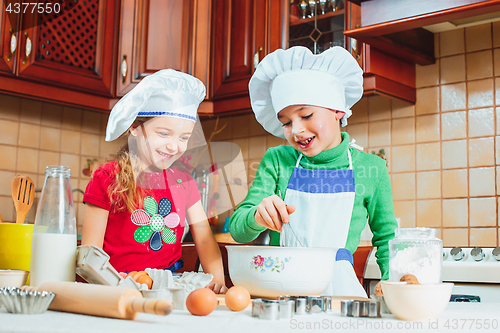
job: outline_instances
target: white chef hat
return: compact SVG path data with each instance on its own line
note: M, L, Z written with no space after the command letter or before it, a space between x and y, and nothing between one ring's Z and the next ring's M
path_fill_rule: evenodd
M341 47L333 47L315 56L307 47L297 46L285 50L279 49L266 56L258 66L249 83L249 91L252 108L258 122L263 126L265 130L278 137L285 137L282 125L276 115L284 108L291 105L312 105L345 112L341 122L342 126L347 126L347 119L352 113L350 109L363 95L363 84L362 70L356 61L347 50Z
M197 110L199 105L203 100L206 94L206 89L203 83L198 79L190 75L171 69L165 69L154 73L146 77L137 84L133 89L117 102L111 111L108 121L106 132L106 141L111 141L116 139L128 130L137 117L146 117L167 116L181 118L197 122Z

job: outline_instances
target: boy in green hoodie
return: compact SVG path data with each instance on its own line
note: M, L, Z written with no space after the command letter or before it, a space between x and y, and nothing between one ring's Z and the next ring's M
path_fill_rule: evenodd
M257 68L249 84L252 107L257 119L267 131L276 136L286 138L290 145L270 148L261 161L254 181L245 199L230 218L229 229L234 240L241 243L250 242L266 229L270 229L270 244L276 245L338 248L333 280L324 295L367 296L355 275L352 265L352 256L360 242L360 235L367 221L373 234L372 243L377 249L376 258L384 280L388 278L388 241L393 237L397 223L395 219L390 180L385 161L374 155L364 153L349 147L350 139L348 134L340 131L340 125L345 126L351 113L350 108L362 97L362 71L352 56L343 48L335 47L315 56L305 47L293 47L287 50L278 50L266 56ZM289 223L298 239L283 228L283 223Z

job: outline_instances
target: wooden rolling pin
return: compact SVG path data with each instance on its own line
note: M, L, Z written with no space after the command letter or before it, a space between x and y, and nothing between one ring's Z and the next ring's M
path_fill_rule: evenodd
M142 294L137 290L118 287L80 283L68 282L46 282L38 287L23 287L22 290L33 291L47 291L54 292L56 296L48 309L53 310L105 317L124 319L134 319L140 311L141 312L162 315L166 315L170 313L174 306L170 301L157 299L149 299L143 298Z

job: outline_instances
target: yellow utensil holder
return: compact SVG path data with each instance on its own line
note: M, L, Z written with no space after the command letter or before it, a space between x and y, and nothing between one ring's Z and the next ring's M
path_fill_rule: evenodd
M32 242L33 229L34 225L30 224L0 223L0 269L23 270L30 271L30 265Z

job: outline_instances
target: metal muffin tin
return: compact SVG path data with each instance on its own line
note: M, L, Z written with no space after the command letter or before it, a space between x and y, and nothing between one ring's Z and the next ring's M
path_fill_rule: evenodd
M252 300L252 316L262 319L272 320L285 319L289 319L296 315L305 315L310 314L332 312L331 297L327 296L280 296L277 300L257 299Z
M18 288L10 287L5 288L0 288L0 304L6 308L9 313L22 314L40 314L46 311L52 302L56 294L52 292L42 291L24 291Z
M370 301L348 300L342 300L341 303L341 316L354 317L360 317L379 318L381 317L380 312L380 302Z

